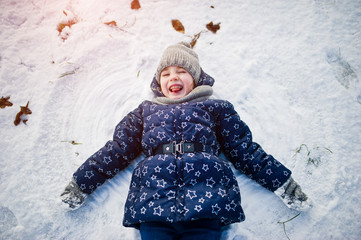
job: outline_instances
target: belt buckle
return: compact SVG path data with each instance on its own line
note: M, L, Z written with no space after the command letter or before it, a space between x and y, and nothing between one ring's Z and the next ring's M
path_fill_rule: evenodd
M182 141L179 143L178 144L174 141L173 140L172 147L173 148L172 151L173 155L176 155L177 152L181 153L179 154L184 154L184 142Z

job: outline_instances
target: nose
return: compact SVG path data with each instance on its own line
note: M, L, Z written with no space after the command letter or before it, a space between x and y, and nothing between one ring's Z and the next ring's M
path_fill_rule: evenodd
M172 73L171 76L170 81L174 81L179 80L178 74L174 73Z

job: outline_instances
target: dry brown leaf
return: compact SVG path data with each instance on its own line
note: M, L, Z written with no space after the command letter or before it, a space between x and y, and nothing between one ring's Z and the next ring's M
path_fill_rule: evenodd
M133 0L131 3L131 9L137 9L141 8L140 4L138 0Z
M179 32L184 33L185 31L185 29L182 23L178 20L172 20L172 25L175 30Z
M206 27L207 29L214 33L216 33L220 28L220 23L216 24L213 24L213 22L211 22L207 24Z
M190 43L192 49L194 47L197 42L197 41L199 38L201 34L202 33L204 32L203 31L199 32L197 35L196 33Z
M0 100L0 108L2 108L9 107L13 105L10 101L7 101L11 98L9 97L2 97Z
M27 119L23 117L23 115L27 115L32 114L32 111L28 108L29 102L30 101L28 101L26 106L20 106L20 111L17 113L14 123L16 126L22 121L25 125L28 120Z
M117 27L117 25L116 21L113 20L113 21L103 23L105 24L112 27Z
M105 26L106 25L113 28L126 32L123 28L119 27L118 26L117 22L113 20L114 21L104 22ZM124 26L125 27L127 24L124 25Z
M75 17L74 19L70 19L66 21L62 22L60 22L57 26L57 31L59 32L58 37L59 35L64 42L69 36L69 33L64 33L63 30L66 26L67 27L71 28L72 26L73 25L77 23L78 21Z

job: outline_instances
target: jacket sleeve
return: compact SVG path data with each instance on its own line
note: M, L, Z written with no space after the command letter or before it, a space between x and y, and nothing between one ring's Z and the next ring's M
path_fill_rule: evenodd
M274 191L285 183L291 175L291 171L283 165L272 156L267 154L261 147L259 144L252 141L252 134L248 126L242 121L231 103L225 101L223 104L221 114L219 115L218 138L222 146L222 149L228 159L232 162L236 169L241 171L254 180L269 190Z
M141 137L143 129L142 118L142 111L140 105L139 107L124 117L116 127L113 137L113 140L108 141L104 146L85 161L77 170L73 175L76 182L83 192L89 194L93 192L96 188L100 186L108 179L114 176L123 169L129 165L131 161L139 155L141 151Z

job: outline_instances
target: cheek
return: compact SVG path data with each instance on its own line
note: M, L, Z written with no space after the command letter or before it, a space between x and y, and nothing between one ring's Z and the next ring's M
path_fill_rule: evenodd
M161 79L160 80L160 84L159 84L161 88L162 91L165 87L165 81Z
M188 88L190 91L194 89L195 88L195 84L193 78L190 82L189 80Z
M168 94L166 83L164 81L162 82L161 80L160 85L160 89L163 94L166 95Z

